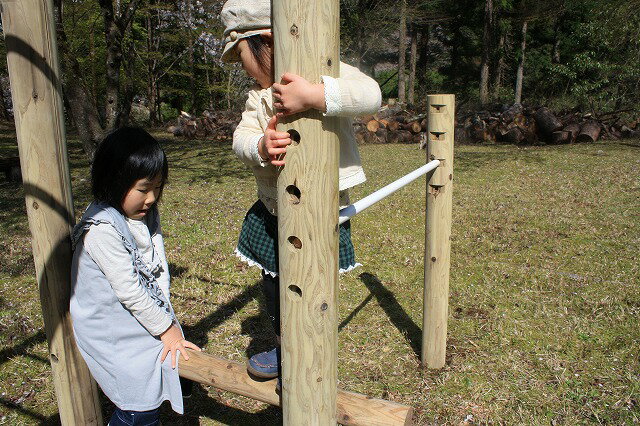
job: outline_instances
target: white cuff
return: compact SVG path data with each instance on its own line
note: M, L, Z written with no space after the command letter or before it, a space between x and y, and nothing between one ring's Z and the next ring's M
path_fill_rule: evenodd
M342 111L342 105L340 93L340 88L337 79L329 76L322 76L322 78L324 85L325 102L326 106L326 112L322 115L327 116L335 116L339 115Z
M269 160L265 160L260 156L258 146L263 135L255 135L250 142L251 156L253 161L263 167L269 163Z

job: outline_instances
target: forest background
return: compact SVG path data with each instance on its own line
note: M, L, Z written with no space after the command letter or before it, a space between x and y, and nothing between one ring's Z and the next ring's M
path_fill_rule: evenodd
M465 0L453 2L438 0L341 0L341 54L343 60L357 66L380 82L385 100L391 97L418 110L422 109L427 93L456 93L459 111L478 109L491 104L522 103L559 109L574 109L595 114L616 111L635 112L640 90L640 1L600 0ZM198 117L203 111L241 110L250 81L238 64L225 64L220 61L223 28L218 16L224 1L100 0L56 0L56 15L67 117L81 140L86 153L90 156L104 133L129 122L150 127L166 125L184 111ZM2 88L1 116L10 119L11 103L6 64L0 64ZM6 61L5 45L0 41L0 61Z

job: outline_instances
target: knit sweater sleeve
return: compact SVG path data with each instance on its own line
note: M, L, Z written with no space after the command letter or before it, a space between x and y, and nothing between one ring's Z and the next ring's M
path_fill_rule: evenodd
M90 228L84 236L84 248L105 275L119 301L152 335L157 336L161 334L171 326L172 320L154 301L140 283L129 254L123 244L120 236L110 224L99 224Z
M250 166L260 165L265 166L269 163L259 156L258 147L259 140L264 136L264 131L260 125L257 114L257 109L260 103L260 97L256 89L249 92L244 111L241 120L233 134L233 150L236 155L241 161Z
M340 78L335 78L327 76L322 76L325 92L326 111L325 115L330 116L342 116L351 117L360 115L376 113L379 109L381 104L381 91L377 82L354 67L341 62L340 65Z

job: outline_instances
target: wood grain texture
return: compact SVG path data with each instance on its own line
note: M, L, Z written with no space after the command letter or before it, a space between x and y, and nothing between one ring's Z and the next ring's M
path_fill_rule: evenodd
M226 360L204 353L189 350L190 359L187 361L181 358L179 366L180 376L201 383L209 385L270 404L280 406L280 399L275 387L276 380L256 381L248 375L245 364ZM362 426L407 425L412 424L413 409L408 406L388 401L368 397L361 394L337 390L337 406L336 417L342 425Z
M102 420L96 385L76 347L69 312L71 251L70 233L73 222L73 206L65 137L63 111L52 1L23 0L2 3L2 19L5 38L17 136L36 273L40 294L54 382L62 425L101 425Z
M282 352L283 418L285 425L323 425L336 424L337 326L338 242L338 182L339 142L337 136L337 118L323 117L319 111L306 111L278 124L278 130L287 131L294 128L300 135L300 142L288 149L278 182L279 252ZM320 82L322 75L339 76L339 2L335 0L313 2L302 0L274 0L272 13L274 30L274 71L277 82L285 71L295 73L314 83ZM286 189L291 185L297 187L301 194L298 202L293 203Z
M452 209L453 152L454 136L455 97L451 95L429 95L428 100L428 129L427 162L437 158L442 163L428 181L426 201L425 258L425 275L422 356L422 363L430 368L441 368L445 365L448 309L450 258L450 244Z

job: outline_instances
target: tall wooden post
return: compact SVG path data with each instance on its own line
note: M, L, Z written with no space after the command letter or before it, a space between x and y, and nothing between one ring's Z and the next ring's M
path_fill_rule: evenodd
M337 119L322 116L319 111L308 111L278 125L280 131L295 130L299 136L286 154L286 164L278 179L279 260L282 337L282 397L284 425L323 425L336 424L337 326L338 239L338 182L339 142L337 136ZM277 82L284 72L293 72L314 83L320 82L321 75L339 76L339 1L273 0L274 55L275 61L274 71Z
M452 215L453 146L454 142L455 95L428 95L428 161L437 159L442 162L429 179L427 187L425 263L424 311L423 322L422 363L430 368L442 368L445 363L447 328L449 285L450 255L450 242Z
M23 0L2 2L2 20L7 50L7 58L28 218L32 236L32 244L46 333L49 344L50 360L62 425L102 425L102 420L96 385L75 345L69 313L71 251L70 244L70 231L74 220L71 188L65 138L63 110L52 1Z

